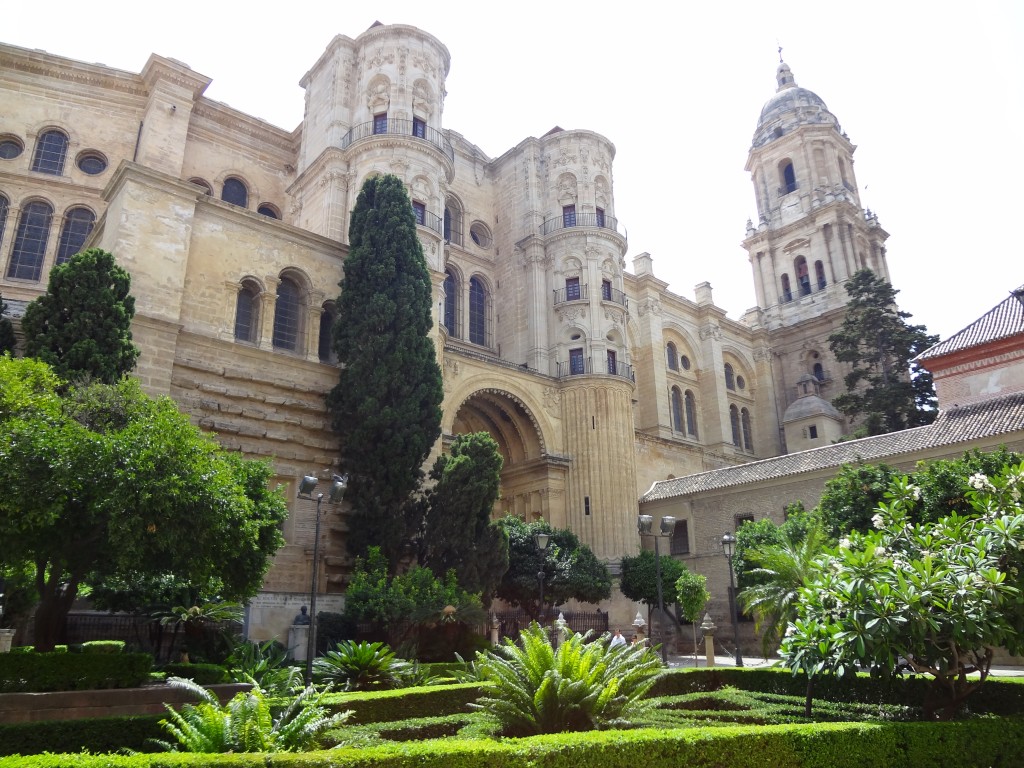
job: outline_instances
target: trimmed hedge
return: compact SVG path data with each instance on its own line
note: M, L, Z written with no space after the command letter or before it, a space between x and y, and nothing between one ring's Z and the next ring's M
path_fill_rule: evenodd
M144 715L0 724L0 755L37 755L44 752L61 751L74 752L113 753L124 748L140 752L153 751L155 747L146 740L157 738L166 739L167 735L158 722L167 715Z
M793 676L789 670L774 668L751 668L718 667L669 670L661 674L649 696L667 696L714 690L729 686L752 691L802 697L806 695L807 679L803 676ZM828 700L921 707L933 680L929 675L914 675L888 681L865 674L840 678L828 675L815 681L813 696L815 701ZM978 691L967 700L966 707L970 712L1009 715L1024 712L1024 678L995 678L989 677Z
M476 741L436 740L298 754L204 755L194 754L114 756L66 755L41 755L0 758L0 768L163 768L193 766L227 766L242 768L505 768L528 766L535 768L620 768L624 765L643 765L647 768L721 768L763 768L767 765L779 768L905 768L912 765L933 768L1017 768L1024 763L1024 718L992 718L947 723L837 724L794 725L701 729L609 731L515 739Z
M169 663L162 667L162 671L168 676L172 676L190 679L200 685L206 686L230 682L230 678L226 667L220 665L205 663Z
M355 724L404 720L470 712L469 704L476 701L480 694L480 685L476 683L466 683L441 686L432 686L384 691L333 694L326 697L323 703L334 712L352 710L353 714L346 723Z
M152 656L143 653L121 654L91 653L83 654L57 653L32 653L0 654L0 692L36 692L137 687L147 680L153 661Z

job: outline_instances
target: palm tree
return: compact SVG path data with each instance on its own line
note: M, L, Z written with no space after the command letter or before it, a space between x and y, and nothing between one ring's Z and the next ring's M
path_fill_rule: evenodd
M761 582L745 589L737 596L745 613L754 615L756 632L761 633L763 650L766 655L777 646L787 625L795 618L800 588L812 581L816 571L815 559L824 549L826 538L821 525L816 523L807 529L805 537L799 538L793 532L783 536L781 543L768 545L748 551L745 557L758 566L747 573Z

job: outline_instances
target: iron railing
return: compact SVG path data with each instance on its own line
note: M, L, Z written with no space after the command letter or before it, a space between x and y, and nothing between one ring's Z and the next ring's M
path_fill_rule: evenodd
M423 211L423 222L417 221L418 225L425 226L440 235L443 235L443 219L435 214L428 211Z
M560 214L545 221L541 227L541 235L547 235L559 230L576 227L589 228L609 229L626 238L625 230L620 231L617 220L613 217L603 213L580 212L573 214Z
M463 233L461 229L449 225L448 227L444 227L443 235L445 242L462 247L464 243L463 238Z
M417 124L414 132L414 121L389 117L385 120L371 121L354 126L345 134L340 143L340 149L346 149L355 142L377 135L401 135L424 141L434 146L443 152L450 162L454 163L454 150L452 145L441 132L433 128Z
M588 284L578 285L568 286L558 289L554 289L554 306L571 301L583 301L588 300Z
M552 625L561 615L569 631L582 634L589 630L599 635L608 631L609 627L608 614L600 611L589 612L577 611L548 611L545 616L544 625ZM499 638L503 637L516 638L522 630L527 628L533 620L526 612L521 609L494 612L493 619L497 622Z
M576 375L605 374L620 377L635 382L635 374L632 366L622 362L603 361L603 365L595 367L591 357L572 358L567 362L560 361L556 363L557 378L563 378Z
M617 289L612 288L610 289L602 287L602 300L616 303L628 309L628 299L625 293Z

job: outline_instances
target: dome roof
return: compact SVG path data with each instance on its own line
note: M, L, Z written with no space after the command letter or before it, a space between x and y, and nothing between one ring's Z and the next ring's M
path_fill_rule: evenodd
M778 90L763 106L753 140L754 147L760 146L790 131L798 125L817 123L833 124L839 130L838 120L829 111L823 100L814 92L796 85L795 79L788 65L782 62L777 69Z
M786 410L783 417L784 423L800 420L807 418L823 416L841 421L843 418L839 411L830 403L817 395L809 395L796 399Z

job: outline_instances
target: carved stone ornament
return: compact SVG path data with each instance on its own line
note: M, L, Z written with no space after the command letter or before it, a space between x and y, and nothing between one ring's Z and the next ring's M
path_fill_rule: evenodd
M658 316L662 314L662 307L660 301L655 298L645 298L640 301L638 305L638 312L640 317L646 316L648 314L652 314Z
M573 324L577 319L586 319L586 308L581 306L573 306L569 307L559 308L557 311L561 318L564 324L569 325Z
M699 329L699 336L702 341L711 338L717 340L721 340L722 334L720 327L712 324L708 324Z
M543 404L546 410L555 414L560 409L561 393L559 389L552 387L545 387L543 391Z
M753 350L753 357L756 362L771 362L773 355L773 353L771 349L767 347L761 347Z

